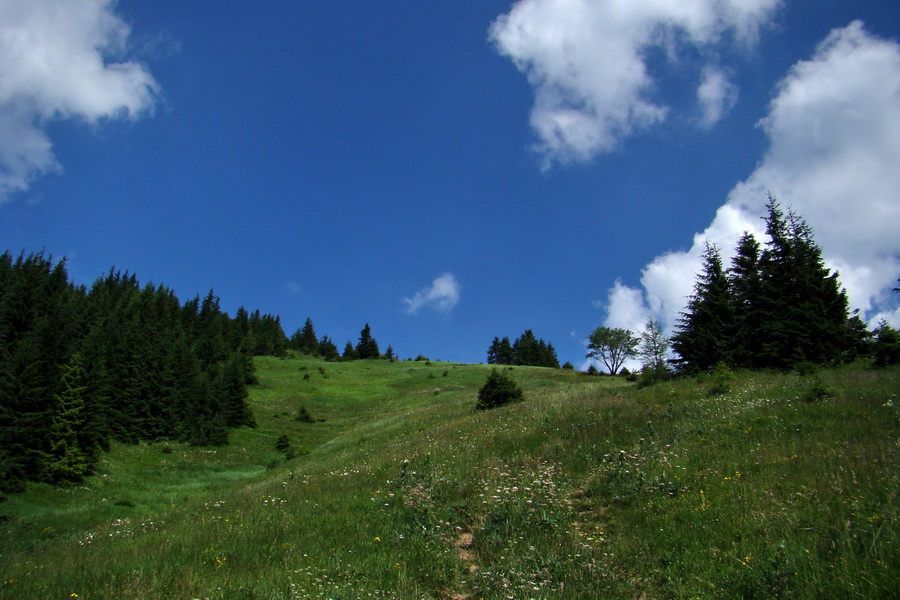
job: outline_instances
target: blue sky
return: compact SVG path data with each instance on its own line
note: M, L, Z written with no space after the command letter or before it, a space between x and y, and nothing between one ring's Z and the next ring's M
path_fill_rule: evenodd
M809 220L830 264L839 269L852 301L871 321L883 317L900 326L897 294L889 293L900 273L900 143L900 3L880 1L659 0L395 1L268 1L257 4L166 0L0 0L0 246L12 250L67 256L71 279L88 285L112 266L173 288L182 300L214 290L229 313L241 306L279 315L288 336L309 318L341 347L368 323L382 348L454 361L483 362L493 336L515 337L528 328L557 348L560 360L583 364L585 337L599 324L638 328L652 315L670 328L692 286L702 240L711 239L729 253L742 230L757 227L768 190Z

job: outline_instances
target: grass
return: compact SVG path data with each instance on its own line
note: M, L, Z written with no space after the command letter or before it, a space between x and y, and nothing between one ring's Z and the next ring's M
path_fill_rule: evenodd
M250 393L259 428L234 431L231 446L203 449L168 443L116 447L103 460L99 474L73 489L36 485L0 506L0 598L242 599L371 598L417 599L682 598L892 598L900 571L898 545L898 370L871 371L860 365L808 374L736 373L727 378L701 377L639 388L622 380L533 367L507 371L525 391L525 402L489 411L474 411L476 393L490 371L486 365L369 361L330 364L308 359L260 358L257 364L261 383ZM285 434L299 455L287 461L274 445ZM315 422L296 420L302 405Z

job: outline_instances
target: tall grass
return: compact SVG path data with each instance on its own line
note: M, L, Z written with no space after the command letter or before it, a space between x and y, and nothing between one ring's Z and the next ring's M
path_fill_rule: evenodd
M228 448L198 449L170 443L115 447L98 474L76 489L36 486L0 505L0 598L180 599L431 598L891 598L898 575L898 457L897 370L871 371L859 366L807 375L736 373L727 382L701 377L637 389L621 379L534 368L507 371L525 391L525 402L489 411L474 411L475 395L490 371L486 366L375 361L330 364L306 359L261 359L257 362L261 383L250 395L260 428L236 431ZM274 441L286 434L299 455L287 462ZM301 405L315 422L296 420Z

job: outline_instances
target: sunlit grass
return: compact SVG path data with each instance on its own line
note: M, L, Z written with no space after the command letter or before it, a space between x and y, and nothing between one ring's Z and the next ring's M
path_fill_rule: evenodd
M197 598L224 599L389 598L753 598L890 597L900 570L897 548L898 482L898 372L847 368L810 375L737 373L725 393L709 378L683 380L637 389L621 379L534 368L508 371L525 390L526 402L487 411L474 411L476 393L490 367L417 362L322 363L311 359L258 359L260 384L250 395L260 427L235 431L229 447L200 449L170 443L115 447L96 475L80 487L59 489L38 485L0 507L0 598ZM274 443L283 433L301 453L287 462ZM316 422L295 420L301 403Z

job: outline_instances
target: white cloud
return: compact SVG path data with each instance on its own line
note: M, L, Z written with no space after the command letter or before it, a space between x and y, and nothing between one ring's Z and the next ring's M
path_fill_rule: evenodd
M437 312L449 312L456 306L460 298L460 286L452 273L445 273L434 280L430 285L419 291L411 298L403 298L402 301L408 314L416 314L422 309L427 307Z
M519 0L507 14L499 16L490 29L490 37L501 54L508 56L527 77L534 90L535 102L531 115L531 125L540 139L537 148L548 167L555 162L586 161L598 153L612 151L623 137L664 120L670 108L652 98L657 82L651 76L647 58L649 49L663 49L671 60L677 59L679 49L687 45L706 55L714 55L726 32L745 45L755 44L759 29L772 17L781 0L632 0L625 2L606 0ZM700 101L709 116L716 106L721 114L736 91L726 80L713 81L713 71L707 70L707 81Z
M890 293L900 272L900 238L895 231L900 220L900 101L900 45L868 35L861 23L855 22L844 28L834 30L819 46L811 59L797 63L780 83L767 116L759 123L769 137L769 147L759 165L747 180L735 186L707 229L695 236L691 250L660 255L643 270L640 289L627 296L617 283L612 290L631 303L610 304L609 321L614 322L635 311L648 310L660 318L670 330L693 288L705 239L716 243L726 258L732 253L742 231L750 230L763 242L762 217L768 191L803 217L812 227L827 264L839 271L853 308L859 308L872 320L883 316L900 325L900 310L895 309L896 294Z
M704 69L701 83L697 90L697 98L699 107L702 113L699 122L702 128L709 129L724 117L734 106L737 100L737 88L720 69L710 66Z
M114 14L115 0L3 0L0 4L0 202L13 193L27 190L37 177L61 170L45 130L48 122L60 119L79 119L93 125L104 119L121 118L135 119L152 108L158 96L159 87L145 67L134 62L114 62L124 56L130 31L128 26Z
M641 330L649 314L641 291L622 284L618 279L609 291L607 308L608 317L605 323L608 327L628 329L632 331L637 331Z

